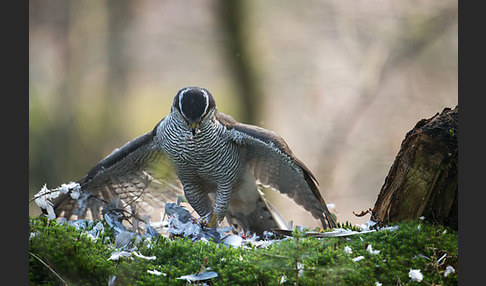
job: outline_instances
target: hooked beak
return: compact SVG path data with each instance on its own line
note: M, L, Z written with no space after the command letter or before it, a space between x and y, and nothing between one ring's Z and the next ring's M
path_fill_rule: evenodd
M199 129L199 123L191 123L189 126L191 130L193 136L194 136L200 132Z

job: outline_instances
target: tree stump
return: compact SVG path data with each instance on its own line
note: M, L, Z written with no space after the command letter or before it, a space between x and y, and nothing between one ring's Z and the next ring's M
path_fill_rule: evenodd
M422 216L427 220L440 224L447 225L457 230L458 224L458 105L453 110L446 108L441 112L429 119L421 119L412 130L407 133L405 138L402 142L400 150L387 176L379 194L373 210L371 219L380 223L396 222L404 220L414 220Z

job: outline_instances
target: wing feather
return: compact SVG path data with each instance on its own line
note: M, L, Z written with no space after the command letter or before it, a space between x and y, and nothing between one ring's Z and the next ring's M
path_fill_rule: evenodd
M308 211L316 218L320 220L324 228L336 226L335 220L329 211L323 198L319 190L316 178L303 162L296 158L284 139L272 132L263 128L236 122L233 118L220 112L217 119L233 133L233 138L237 143L245 146L246 150L246 160L256 180L259 180L261 184L269 186L290 197L298 204Z
M153 219L159 216L164 207L165 203L176 201L178 196L183 195L182 187L168 160L156 141L156 133L161 120L154 129L128 142L120 148L115 150L97 164L82 178L78 182L81 187L82 199L84 195L85 200L74 200L68 193L62 196L53 204L57 215L69 219L90 217L94 219L100 218L103 206L110 204L116 204L116 206L139 216L151 215Z

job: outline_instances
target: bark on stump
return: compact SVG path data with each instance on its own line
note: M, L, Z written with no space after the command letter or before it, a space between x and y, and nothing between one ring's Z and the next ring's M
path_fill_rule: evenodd
M440 224L447 225L457 230L458 225L458 108L457 106L453 110L446 108L431 118L420 120L412 130L407 133L405 138L402 142L401 148L389 172L381 189L373 210L371 219L380 223L396 222L406 220L415 220L422 216L427 220Z

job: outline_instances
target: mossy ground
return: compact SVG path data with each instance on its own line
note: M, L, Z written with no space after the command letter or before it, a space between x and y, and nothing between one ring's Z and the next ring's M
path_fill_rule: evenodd
M199 272L205 259L204 267L218 273L218 277L203 282L212 285L294 285L297 281L298 285L375 285L375 281L387 285L417 285L421 283L412 281L408 275L410 269L420 269L424 277L422 283L426 285L456 285L458 280L458 234L450 229L420 221L399 223L396 231L380 231L352 236L348 240L341 238L322 238L304 237L303 233L294 232L294 239L276 243L265 249L249 248L235 248L209 242L195 242L188 239L178 239L170 240L164 237L159 237L151 241L145 240L137 245L138 251L145 256L155 256L156 260L148 260L135 257L123 257L115 261L108 259L113 251L114 236L108 230L95 241L78 229L43 218L30 218L29 223L31 236L28 251L38 257L29 256L29 276L31 285L63 285L62 281L52 272L54 271L70 285L107 285L110 277L116 276L116 285L183 285L187 282L176 278ZM444 278L443 272L450 264L456 271ZM379 254L371 254L366 249L370 243L374 250L379 250ZM156 270L166 274L158 276L147 272L147 270ZM345 245L352 249L352 254L344 251ZM352 261L357 256L364 256L361 261ZM40 259L51 267L52 271L38 260ZM439 263L436 262L445 255Z

